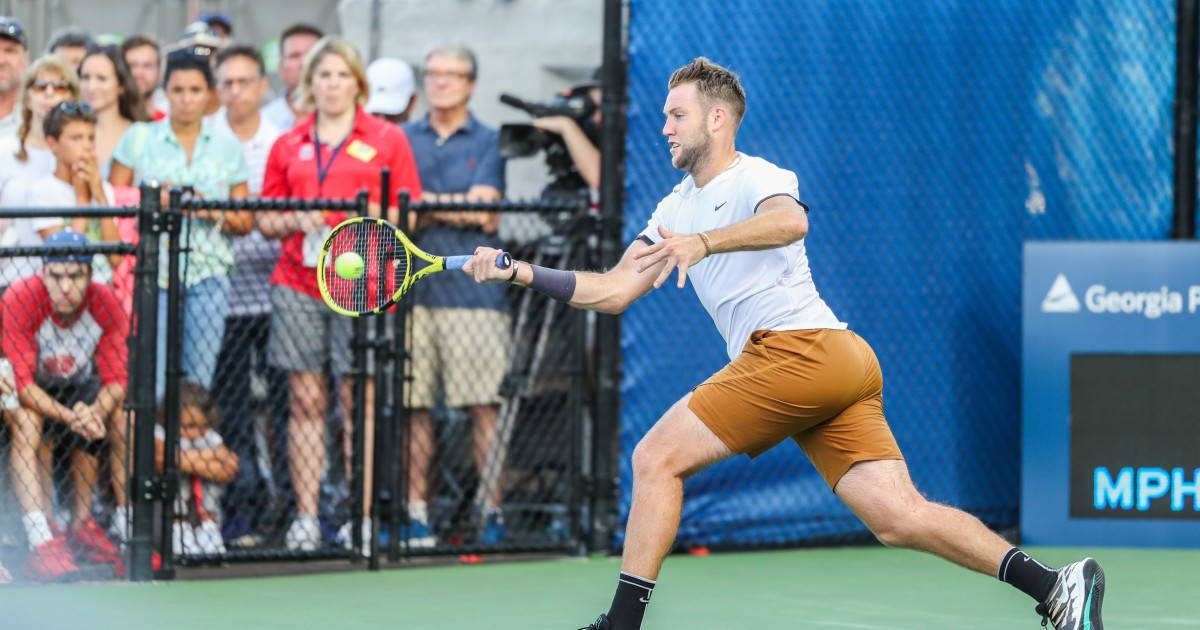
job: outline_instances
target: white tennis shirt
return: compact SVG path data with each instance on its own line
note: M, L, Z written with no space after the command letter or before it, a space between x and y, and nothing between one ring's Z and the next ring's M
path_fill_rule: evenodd
M839 320L818 294L810 273L804 243L802 239L783 247L765 250L722 253L706 257L688 270L688 279L727 344L727 352L731 360L739 354L752 333L757 330L846 329L847 325ZM738 153L734 163L705 186L698 189L689 174L657 206L640 237L655 244L663 239L658 230L660 225L670 231L689 234L718 229L752 217L761 202L773 196L786 195L798 199L798 180L794 173L780 168L761 158Z

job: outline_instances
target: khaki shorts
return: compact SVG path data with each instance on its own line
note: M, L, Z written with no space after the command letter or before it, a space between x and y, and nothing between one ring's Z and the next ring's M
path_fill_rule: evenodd
M439 390L443 391L445 405L452 408L476 405L493 405L501 403L499 388L508 368L511 339L510 315L499 311L479 308L449 308L414 306L409 321L411 328L412 381L406 396L406 405L413 408L431 408Z
M876 356L868 344L850 330L812 329L793 331L755 331L739 356L696 388L688 406L732 451L756 457L790 436L802 448L831 489L855 462L863 461L904 459L885 419L882 406L882 376Z

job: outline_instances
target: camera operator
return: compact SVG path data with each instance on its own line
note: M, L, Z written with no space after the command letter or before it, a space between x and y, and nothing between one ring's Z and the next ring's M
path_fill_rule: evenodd
M600 151L596 143L601 122L601 112L600 108L602 91L599 76L600 70L596 69L592 80L573 87L572 92L586 91L587 95L596 105L590 121L596 134L595 138L591 137L574 118L564 115L555 115L534 118L530 123L534 126L555 134L561 137L577 170L590 189L599 190L600 185L601 163Z

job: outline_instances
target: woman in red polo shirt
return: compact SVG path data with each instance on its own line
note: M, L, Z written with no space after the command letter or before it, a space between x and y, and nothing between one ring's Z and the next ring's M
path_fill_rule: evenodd
M258 214L258 228L265 238L282 238L280 259L272 275L272 311L268 358L272 365L289 371L290 417L288 428L288 456L298 511L284 538L289 550L313 550L320 544L320 528L317 521L319 484L325 457L324 429L327 394L325 366L327 360L337 375L351 371L351 319L333 313L321 300L316 281L316 255L328 231L346 217L344 212L289 211ZM297 97L301 106L316 112L276 140L266 164L262 197L351 199L362 189L368 190L373 207L380 202L380 169L389 166L395 191L408 190L415 199L422 197L418 173L406 136L398 127L365 113L362 108L369 94L362 55L352 44L339 38L327 37L319 41L306 58ZM368 380L367 399L365 497L370 497L373 381ZM350 444L351 379L342 378L338 397L346 429L346 444Z

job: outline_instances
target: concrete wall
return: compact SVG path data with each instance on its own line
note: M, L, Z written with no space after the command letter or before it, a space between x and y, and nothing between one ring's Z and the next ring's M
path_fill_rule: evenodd
M601 0L377 0L380 19L373 34L372 7L374 0L125 0L0 0L0 14L17 15L30 33L32 54L42 53L50 33L59 26L74 24L95 34L110 33L121 37L146 31L165 43L176 41L190 18L201 11L224 10L234 22L234 40L262 46L271 42L286 25L298 21L310 22L355 42L368 58L373 48L382 56L399 57L419 68L423 51L435 41L461 41L474 50L479 61L480 74L472 107L480 119L491 126L529 120L524 113L498 103L501 91L534 101L548 100L557 92L589 76L602 59L602 6ZM541 158L528 158L511 162L508 171L510 198L536 197L548 180ZM423 114L426 105L419 103L417 115Z
M528 100L541 101L588 76L602 62L602 3L598 0L444 0L437 2L422 0L380 0L380 12L378 49L381 56L399 57L418 68L425 49L435 41L462 41L475 52L479 63L479 76L471 108L482 121L491 126L529 120L523 112L498 103L498 95L504 91ZM345 36L366 51L371 50L371 0L341 0L338 11ZM509 197L535 197L548 180L540 157L510 161L508 171Z
M31 51L35 56L43 52L51 33L60 26L77 25L95 34L113 34L121 37L137 33L150 33L165 44L176 41L190 18L204 11L225 11L234 23L236 40L260 46L276 37L285 26L296 21L310 22L335 32L339 30L336 0L8 0L0 0L0 14L14 15L21 19L29 33Z

